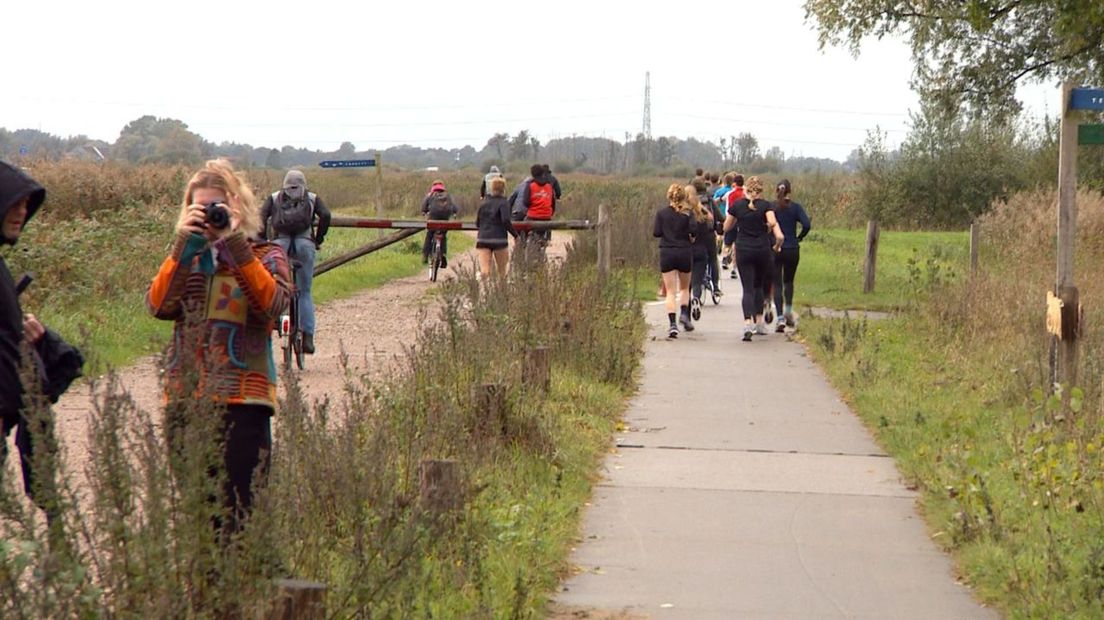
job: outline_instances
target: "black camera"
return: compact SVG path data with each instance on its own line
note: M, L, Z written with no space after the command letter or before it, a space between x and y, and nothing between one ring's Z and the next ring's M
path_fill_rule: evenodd
M215 202L204 206L205 222L210 228L217 230L222 230L226 228L230 225L230 213L228 209L224 204Z

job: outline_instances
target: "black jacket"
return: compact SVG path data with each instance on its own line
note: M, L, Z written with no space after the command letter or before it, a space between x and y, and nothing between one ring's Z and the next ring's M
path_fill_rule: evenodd
M0 417L6 420L12 420L16 418L22 405L22 385L19 373L21 362L20 346L23 339L23 314L16 291L16 283L5 262L0 255ZM25 225L39 209L45 199L46 193L44 188L20 170L4 162L0 162L0 223L6 217L10 209L24 197L29 197ZM0 233L0 245L15 245L15 240L4 237Z
M510 205L505 197L493 196L485 199L481 204L477 214L476 223L478 231L477 236L477 242L489 243L508 242L508 235L516 237L517 235L511 223Z

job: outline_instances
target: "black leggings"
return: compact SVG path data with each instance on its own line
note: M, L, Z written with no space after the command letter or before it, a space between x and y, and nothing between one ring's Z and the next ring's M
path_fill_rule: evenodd
M700 300L704 283L707 264L712 261L715 256L711 258L708 252L698 252L696 249L692 257L691 288L692 298Z
M741 249L738 247L736 251L736 264L743 290L742 306L745 320L750 320L763 313L765 284L769 287L771 268L773 260L771 249L767 248L754 250Z
M271 429L271 416L273 411L270 407L261 405L232 404L227 406L220 427L223 438L223 464L225 475L223 482L223 497L229 513L229 523L223 523L221 518L216 518L213 523L214 528L228 534L240 531L243 519L251 513L254 493L253 483L255 474L260 484L265 484L270 464L270 453L272 448ZM166 411L168 428L167 433L173 459L179 459L186 451L186 435L183 431L187 424L178 408L170 404ZM210 471L211 476L217 475L218 471Z
M794 292L794 281L800 258L800 248L784 248L775 257L775 263L774 268L775 272L774 279L775 286L774 299L777 314L781 316L784 312L783 300L786 307L792 307Z

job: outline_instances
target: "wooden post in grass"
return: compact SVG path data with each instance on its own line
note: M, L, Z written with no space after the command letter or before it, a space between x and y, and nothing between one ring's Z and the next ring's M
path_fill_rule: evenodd
M597 270L599 281L603 284L608 277L610 269L611 247L611 225L608 210L604 203L600 203L598 211L598 219L597 230L598 234L597 247Z
M506 390L503 384L485 383L480 385L472 386L472 396L476 417L477 431L484 436L502 436L507 433Z
M326 588L324 584L307 581L291 579L280 579L273 581L277 591L275 600L266 620L322 620L326 617L324 601Z
M969 248L970 258L970 272L971 276L976 276L979 264L980 225L975 221L970 225L970 244Z
M1071 386L1076 382L1078 349L1078 326L1076 322L1080 314L1079 297L1074 282L1074 266L1077 210L1076 199L1078 126L1071 113L1071 97L1073 93L1073 83L1065 82L1062 87L1058 180L1059 200L1057 218L1057 262L1055 295L1062 303L1060 311L1062 323L1052 330L1056 354L1052 359L1052 376L1055 383ZM1069 318L1073 324L1064 323Z
M382 217L383 197L383 185L382 162L382 153L378 151L375 154L375 166L377 174L377 201L375 213L377 218Z
M426 459L421 462L419 467L420 499L423 506L429 511L436 514L442 514L459 508L463 499L459 465L457 461L449 459Z
M863 293L868 294L873 292L875 288L876 262L879 237L879 228L876 220L869 220L868 225L866 239L866 251L864 264Z
M526 386L546 393L550 388L551 371L550 360L550 350L546 345L526 348L523 367L523 382Z

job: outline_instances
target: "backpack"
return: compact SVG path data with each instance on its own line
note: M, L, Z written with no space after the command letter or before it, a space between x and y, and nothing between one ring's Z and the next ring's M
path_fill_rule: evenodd
M273 207L270 216L273 230L278 234L290 236L295 236L309 230L313 224L316 196L313 192L307 192L305 196L294 200L289 199L281 200L282 191L277 191L272 194Z
M430 197L427 213L430 220L448 220L455 213L456 209L452 202L450 195L446 192L435 192Z

